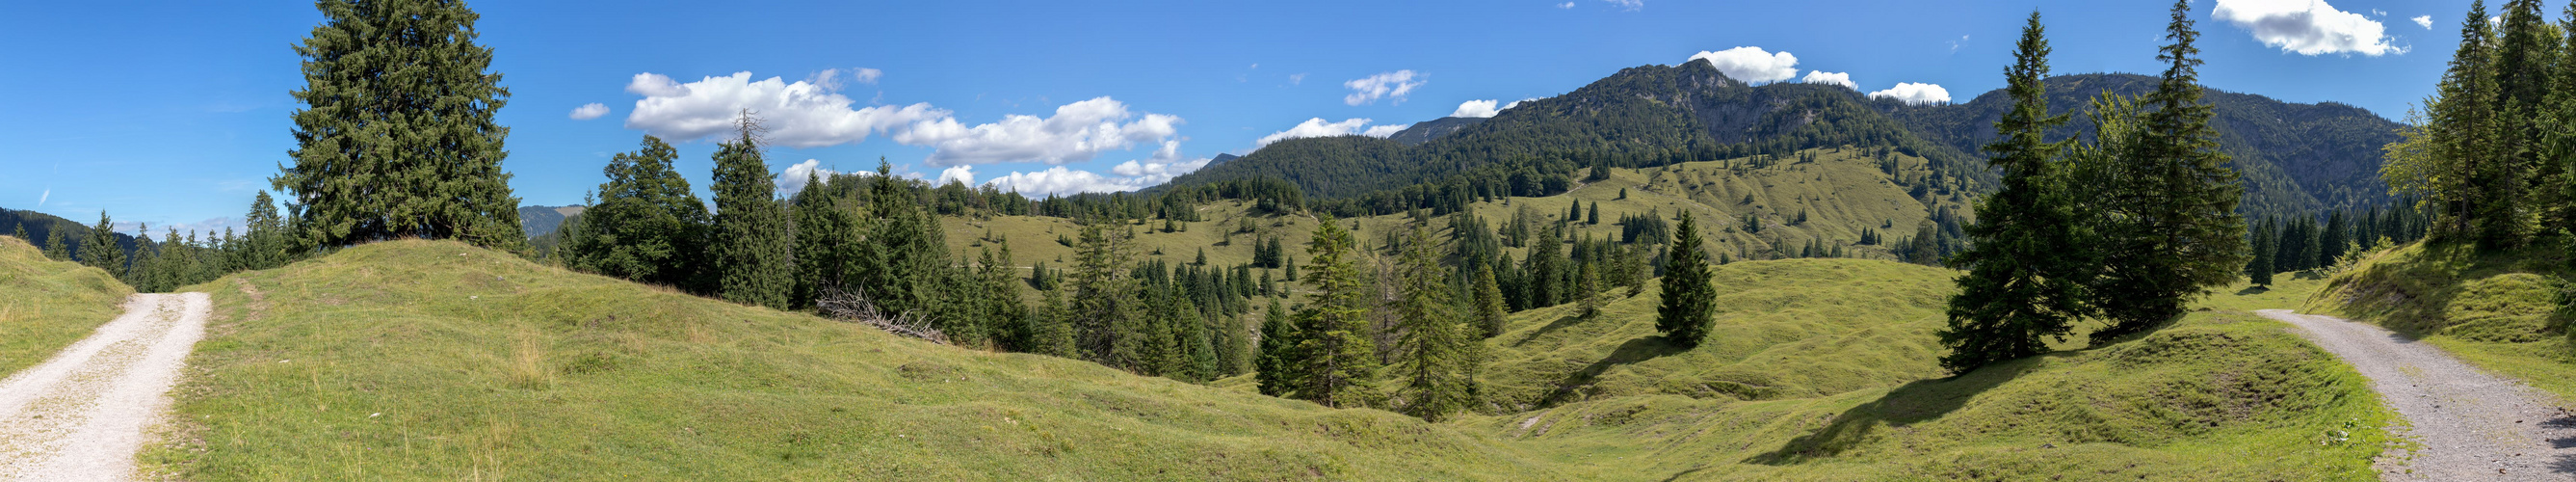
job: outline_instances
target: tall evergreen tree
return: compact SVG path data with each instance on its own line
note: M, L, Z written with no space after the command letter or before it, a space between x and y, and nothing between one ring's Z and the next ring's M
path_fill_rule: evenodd
M829 194L819 174L809 173L806 187L791 198L790 214L794 219L794 239L797 280L791 306L811 306L819 297L831 290L860 288L874 300L885 296L871 287L857 286L849 276L860 268L860 259L870 246L863 238L861 221L839 197ZM952 340L958 340L957 334L949 334Z
M246 270L263 270L282 266L289 260L289 244L286 221L281 217L273 198L264 190L257 194L244 219L248 231L232 250L234 255L233 269Z
M316 4L325 19L296 50L308 86L291 94L306 107L292 114L297 147L289 152L294 164L270 180L275 188L294 193L298 236L307 245L334 246L406 236L460 240L486 247L516 250L526 243L503 164L507 131L493 119L510 95L498 73L489 72L494 51L476 43L478 15L461 2L436 0L321 0Z
M2490 247L2501 244L2500 234L2513 231L2512 221L2493 218L2510 210L2492 189L2493 177L2503 172L2496 166L2505 155L2498 141L2504 133L2499 114L2494 58L2496 41L2482 0L2476 0L2463 24L2461 43L2437 91L2437 99L2429 103L2433 157L2440 160L2427 177L2433 181L2427 190L2436 197L2441 227L2435 231L2443 237L2471 239Z
M2276 272L2277 244L2274 238L2278 236L2272 221L2267 220L2259 226L2254 228L2250 236L2253 252L2252 260L2248 264L2247 271L2251 285L2267 286L2273 283L2273 276Z
M1477 281L1473 301L1475 309L1476 323L1483 339L1501 335L1503 330L1507 308L1503 293L1498 284L1495 274L1490 266L1480 266L1476 275Z
M1449 273L1439 265L1440 255L1427 228L1415 223L1406 241L1397 266L1400 285L1396 309L1399 338L1396 346L1405 383L1400 391L1405 400L1404 413L1428 420L1439 421L1469 405L1465 376L1466 339L1455 309L1454 291L1446 279Z
M1940 359L1943 368L1961 374L1995 363L2049 352L2046 338L2065 336L2086 310L2084 285L2094 265L2082 250L2067 248L2088 245L2056 167L2065 144L2044 140L2045 133L2066 121L2066 115L2049 115L2046 94L2049 47L2039 13L2031 13L2017 45L2015 64L2006 69L2007 91L2015 103L1995 124L2000 139L1985 146L1991 163L2002 171L2001 188L1980 202L1977 222L1966 229L1973 243L1950 262L1969 271L1956 280L1960 291L1949 299L1947 327L1937 334L1949 352Z
M1299 326L1301 361L1294 366L1307 371L1294 396L1337 408L1367 407L1375 404L1376 394L1372 386L1379 363L1368 315L1370 289L1358 266L1359 249L1353 234L1330 216L1325 215L1310 241L1308 283L1314 290L1307 303L1292 316Z
M1137 301L1133 282L1126 276L1130 257L1124 231L1111 229L1112 220L1094 219L1083 223L1076 249L1075 267L1069 280L1078 345L1087 359L1109 366L1132 369L1142 360L1137 356L1144 331L1139 328L1139 316L1130 316Z
M77 247L77 255L83 265L101 269L113 276L122 277L128 266L125 249L118 244L113 229L112 219L103 210L98 224L91 227L90 236Z
M48 234L43 254L49 259L55 261L72 261L71 249L67 240L67 236L59 226L53 226L48 229Z
M757 123L747 111L739 118L737 138L720 144L714 156L715 166L711 184L716 208L709 257L710 266L717 270L717 293L721 298L737 303L787 309L795 282L792 222L775 194L775 185L759 144Z
M705 204L692 192L687 180L673 167L678 152L655 136L644 136L637 152L616 154L603 170L606 181L599 186L594 202L579 215L561 249L569 267L640 282L661 284L695 291L704 289L698 278L703 262L708 215Z
M1685 348L1695 347L1702 343L1712 328L1716 294L1712 281L1713 276L1693 218L1688 211L1682 211L1677 221L1662 283L1662 297L1658 312L1657 328L1669 342Z
M1279 299L1274 296L1263 316L1261 336L1259 341L1260 353L1256 361L1256 377L1260 392L1266 395L1285 397L1294 394L1299 386L1304 385L1306 372L1296 365L1305 358L1299 350L1302 343L1296 323Z
M2106 230L2105 274L2091 301L2111 319L2111 324L2091 335L2098 344L2151 329L2182 315L2186 304L2210 288L2234 282L2248 257L2243 219L2235 212L2243 191L2227 155L2220 152L2212 126L2213 108L2202 101L2202 90L2196 80L2198 53L2189 0L2177 0L2172 9L2166 38L2173 42L2161 48L2158 58L2169 65L2143 103L2152 108L2140 118L2137 132L2115 174L2122 182L2113 185L2118 222Z
M2511 223L2498 228L2511 230L2489 235L2511 237L2502 244L2519 244L2530 228L2525 220L2538 213L2556 211L2549 205L2557 203L2558 189L2529 189L2534 178L2554 178L2556 162L2542 163L2543 139L2547 127L2540 119L2561 49L2558 38L2543 18L2540 0L2505 0L2496 52L2495 66L2499 128L2496 139L2498 157L2491 166L2495 171L2485 178L2496 183L2486 186L2503 206L2501 213L2509 213ZM2342 247L2341 234L2330 229L2321 236L2326 248L2323 264L2332 264Z

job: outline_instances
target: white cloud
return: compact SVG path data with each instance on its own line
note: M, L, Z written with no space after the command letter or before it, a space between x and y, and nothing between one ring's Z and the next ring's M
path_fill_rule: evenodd
M706 77L699 81L681 84L662 74L637 73L625 90L646 97L637 101L624 126L674 140L699 140L732 133L739 112L753 110L768 127L767 140L776 144L802 148L860 142L872 134L884 134L915 122L948 118L949 112L922 102L907 106L874 106L852 110L853 100L836 92L837 72L827 71L810 80L788 83L777 77L754 81L748 71L722 77Z
M1606 2L1628 11L1636 11L1642 8L1645 0L1603 0Z
M1916 105L1946 103L1951 100L1949 93L1942 87L1934 84L1916 83L1899 83L1890 89L1868 93L1870 98L1889 98Z
M942 170L934 185L946 185L953 181L968 185L973 185L975 176L972 170L973 166L961 164Z
M852 76L852 80L860 83L874 85L883 77L883 71L872 68L858 68L853 71Z
M2411 21L2428 30L2432 29L2432 17L2428 15L2411 18Z
M36 207L42 207L49 198L50 196L50 187L46 187L40 195L39 200L35 203Z
M1409 70L1380 73L1365 78L1348 81L1343 84L1355 92L1345 97L1345 104L1354 106L1373 103L1382 98L1391 99L1393 103L1400 104L1411 91L1424 85L1428 80L1416 80L1428 77Z
M1538 100L1537 98L1525 98L1525 99L1509 103L1502 106L1499 110L1508 110L1524 103L1527 102Z
M1856 84L1850 80L1848 73L1830 73L1819 71L1810 71L1810 73L1801 79L1801 83L1838 85L1852 89L1857 90Z
M1210 159L1201 158L1187 161L1128 161L1112 168L1113 176L1059 166L1036 172L1014 172L985 182L984 184L1033 196L1132 191L1164 183L1177 176L1195 171L1209 163Z
M610 109L602 103L590 103L578 107L572 110L568 117L575 120L587 120L599 118L609 113Z
M1044 118L1027 115L1008 115L1001 122L967 127L949 118L919 122L892 135L893 140L908 145L932 146L937 149L924 161L933 166L1030 161L1058 164L1087 161L1106 151L1125 150L1141 143L1159 143L1177 135L1177 126L1183 122L1179 117L1161 114L1135 114L1125 105L1109 97L1099 97L1058 107L1054 115Z
M1715 68L1730 78L1750 84L1775 82L1796 77L1796 57L1787 52L1770 53L1761 48L1748 46L1713 52L1704 51L1690 57L1686 62L1705 59Z
M1557 5L1557 7L1561 9L1570 9L1575 6L1575 2L1565 2Z
M792 196L808 186L809 178L816 177L827 179L842 173L819 167L819 161L815 159L808 159L800 163L791 164L773 180L781 196ZM860 174L873 175L873 172L862 171Z
M2218 0L2211 14L2214 19L2223 20L2250 31L2254 37L2266 45L2305 55L2361 53L2370 57L2391 53L2405 54L2405 49L2391 44L2382 24L2363 15L2337 10L2322 0Z
M1499 100L1469 100L1461 104L1449 117L1462 117L1485 118L1492 117L1498 113L1497 104Z
M1302 80L1309 75L1306 73L1291 74L1289 77L1293 85L1302 85Z
M1409 125L1366 126L1372 119L1362 118L1353 118L1338 122L1327 122L1320 118L1312 118L1287 130L1264 136L1256 141L1256 148L1263 147L1279 141L1300 138L1327 137L1354 135L1362 135L1384 138L1409 127Z

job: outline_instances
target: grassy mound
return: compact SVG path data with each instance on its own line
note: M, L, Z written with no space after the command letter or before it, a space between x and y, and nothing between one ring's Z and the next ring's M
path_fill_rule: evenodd
M940 346L804 315L749 308L531 264L505 254L447 242L402 241L368 245L276 270L247 273L193 288L217 293L218 325L199 348L175 410L199 427L151 457L186 479L578 479L633 476L663 479L1091 479L1329 478L1548 479L1562 476L1491 439L1381 411L1346 410L1131 375L1084 362L1029 355L988 353Z
M2559 396L2563 402L2576 401L2576 344L2571 344L2556 302L2569 274L2559 252L2545 247L2498 253L2481 253L2467 246L2418 243L2382 253L2330 279L2323 292L2311 299L2306 309L2380 324L2407 336L2424 339L2481 368L2520 379Z
M120 304L133 290L103 271L74 263L53 261L45 257L40 249L14 237L0 236L0 379L42 361L66 346L89 335L94 329L121 314Z

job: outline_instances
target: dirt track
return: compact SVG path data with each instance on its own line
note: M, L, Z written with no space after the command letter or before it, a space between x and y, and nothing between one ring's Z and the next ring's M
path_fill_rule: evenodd
M202 337L212 302L206 293L177 294L138 294L127 300L126 313L41 364L0 380L0 480L126 480L134 478L135 455L146 441L145 432L169 406L168 394L195 343Z
M2384 480L2501 481L2542 480L2555 481L2576 480L2576 416L2550 402L2554 397L2513 380L2491 375L2466 364L2434 346L2407 339L2380 327L2327 316L2304 315L2285 310L2262 310L2259 314L2296 325L2303 336L2350 364L2369 379L2386 404L2413 425L2396 431L2422 445L2409 459L2396 452L2378 462Z

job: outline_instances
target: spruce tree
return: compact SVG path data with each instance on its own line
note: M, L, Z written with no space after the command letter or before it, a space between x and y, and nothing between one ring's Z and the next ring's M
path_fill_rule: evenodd
M1294 366L1306 371L1294 396L1330 407L1351 408L1372 406L1377 398L1372 385L1379 363L1368 317L1370 290L1358 266L1359 249L1352 233L1329 215L1324 215L1309 244L1308 284L1314 289L1307 303L1293 315L1300 333L1299 360Z
M2496 41L2482 0L2476 0L2463 24L2460 44L2429 107L2430 117L2427 129L2433 144L2431 157L2439 161L2422 176L2432 181L2426 190L2435 197L2438 226L2435 232L2440 239L2471 239L2489 247L2497 243L2494 234L2511 231L2506 221L2491 218L2510 208L2495 206L2500 202L2488 183L2500 170L2495 166L2504 155L2497 141L2504 134L2496 104L2500 93L2496 81L2494 58Z
M1042 291L1041 308L1031 317L1031 346L1026 350L1032 353L1069 358L1078 356L1072 319L1074 315L1071 308L1064 299L1064 291L1059 289L1047 289Z
M1601 311L1602 300L1600 298L1600 278L1596 266L1600 263L1594 262L1583 262L1578 265L1572 296L1578 301L1578 312L1580 319L1589 320L1597 318Z
M98 268L114 276L122 278L128 266L125 249L118 244L113 228L113 221L103 210L97 225L91 227L90 234L77 249L77 255L83 265Z
M695 291L704 289L699 276L704 255L708 216L705 204L692 192L687 180L673 167L677 151L657 137L644 136L637 152L616 154L603 170L607 181L599 186L596 200L578 216L578 228L570 230L562 247L567 265L577 269L640 282L660 284Z
M129 261L122 271L113 271L116 277L139 292L151 293L162 291L161 281L155 277L155 268L159 248L149 233L148 224L139 225Z
M1454 291L1446 279L1449 273L1439 265L1440 256L1428 230L1416 223L1407 239L1397 267L1400 284L1396 309L1398 334L1397 347L1404 384L1399 391L1405 402L1403 413L1432 421L1439 421L1469 405L1464 371L1466 338L1455 310Z
M1507 309L1506 300L1490 265L1478 267L1473 301L1475 308L1476 323L1483 339L1501 335L1504 328Z
M2144 114L2117 174L2122 181L2116 187L2121 222L2107 229L2105 272L2092 300L2111 320L2111 324L2091 335L2096 345L2151 329L2181 316L2187 303L2210 288L2233 283L2248 257L2244 222L2236 212L2242 190L2228 156L2220 151L2212 125L2213 108L2202 101L2202 90L2195 79L2199 59L2189 0L2177 0L2172 9L2166 38L2173 42L2160 48L2159 60L2169 62L2156 87L2142 102L2151 109Z
M2510 222L2498 224L2488 236L2502 236L2495 246L2519 245L2530 229L2525 219L2539 213L2543 219L2558 217L2559 189L2530 189L2532 181L2556 179L2558 160L2541 161L2545 131L2558 128L2540 118L2562 48L2555 32L2543 18L2540 0L2505 0L2495 52L2496 102L2499 123L2496 141L2498 157L2491 165L2493 171L2483 179L2493 183L2485 186ZM2320 240L2326 247L2321 265L2330 265L2339 257L2344 241L2342 233L2329 229Z
M858 286L846 276L859 269L861 253L871 246L862 239L860 220L838 197L830 195L818 174L809 173L806 187L792 197L790 211L794 221L794 239L797 281L791 305L801 307L812 306L820 296L833 290L863 289L873 300L882 296L872 287ZM952 341L957 339L956 334L950 334Z
M2267 221L2252 230L2251 238L2254 254L2248 265L2247 272L2251 284L2257 286L2267 286L2273 283L2273 276L2276 272L2277 244L2274 239L2278 236L2271 221Z
M1123 231L1111 229L1109 219L1093 219L1083 223L1076 249L1075 265L1067 286L1072 289L1073 317L1078 346L1086 358L1095 362L1124 369L1134 369L1139 361L1136 355L1144 331L1138 328L1139 317L1130 315L1135 309L1136 297L1133 282L1126 275L1131 261Z
M1272 298L1264 314L1255 369L1259 391L1266 395L1284 397L1294 394L1299 386L1304 385L1306 372L1295 365L1305 357L1298 349L1302 344L1296 323L1278 298Z
M2015 64L2005 70L2008 92L2015 104L1994 124L2000 138L1984 147L1991 163L2002 171L2001 188L1983 199L1977 208L1978 222L1967 227L1971 247L1950 259L1952 264L1968 271L1956 280L1959 291L1948 300L1947 327L1937 333L1948 352L1939 361L1951 373L1965 373L1993 363L2047 353L2047 338L2062 337L2071 331L2073 322L2086 313L2084 284L2094 262L2073 246L2087 245L2056 166L2065 144L2044 140L2048 130L2066 122L2066 115L2049 115L2045 87L2050 50L2038 12L2029 17L2017 46Z
M1662 283L1662 297L1658 312L1657 328L1669 343L1685 348L1693 348L1702 343L1712 328L1715 298L1712 274L1693 218L1687 210L1679 214Z
M289 258L288 226L280 215L273 198L265 191L259 191L245 217L245 224L248 231L235 249L234 268L244 270L263 270L283 266Z
M67 237L60 225L49 227L48 234L43 254L49 259L55 261L72 261L71 251Z
M737 303L787 310L795 282L792 223L776 195L773 178L763 158L757 135L758 126L746 111L739 120L737 138L720 144L714 156L715 167L711 184L716 208L709 257L710 266L717 270L718 297Z
M24 228L23 222L14 223L12 236L20 241L33 245L34 241L29 236L27 232Z
M288 153L294 162L271 180L273 187L293 193L297 235L306 245L335 246L407 236L459 240L496 249L520 249L526 242L504 170L506 129L493 120L510 95L490 70L494 51L476 43L478 15L461 2L430 0L321 0L317 5L325 19L296 50L308 86L290 94L306 107L292 114L297 147Z

